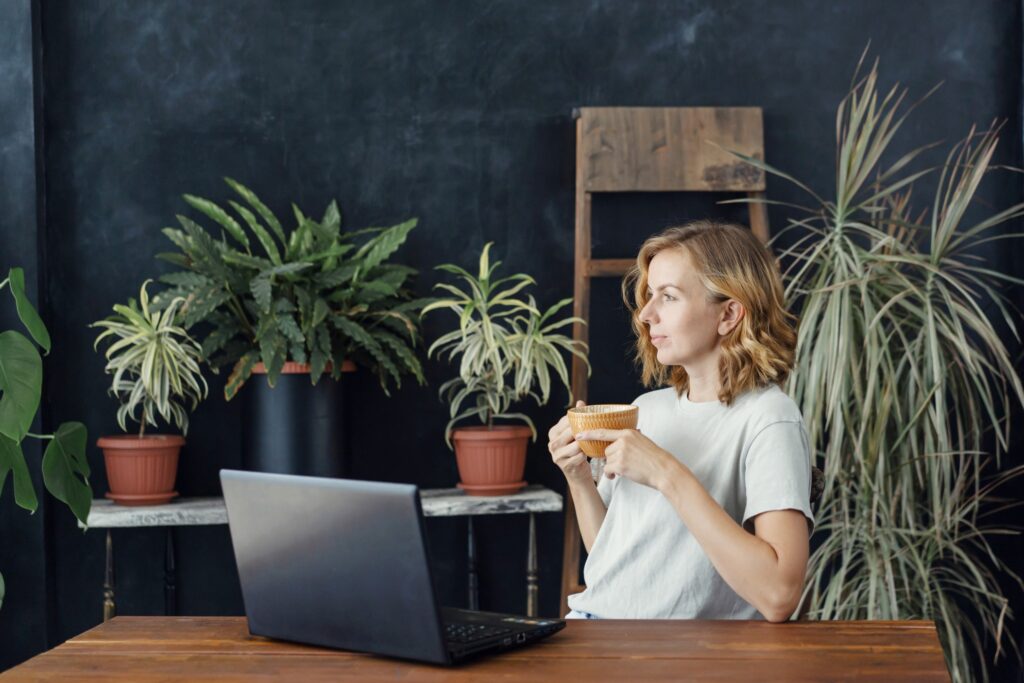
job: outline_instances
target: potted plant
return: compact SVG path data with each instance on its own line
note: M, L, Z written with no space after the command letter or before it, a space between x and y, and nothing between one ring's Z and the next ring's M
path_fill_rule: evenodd
M0 331L0 495L2 495L8 474L12 474L15 503L33 514L38 507L38 499L22 447L25 437L48 441L41 463L43 486L56 498L66 504L78 520L85 526L91 508L92 494L88 479L90 471L85 452L88 431L81 422L61 423L53 434L36 434L29 432L41 401L42 379L42 360L37 346L49 354L51 342L46 326L26 295L24 271L20 268L11 268L6 279L0 282L0 290L9 287L19 319L32 339L15 330ZM0 572L0 606L4 599L5 585Z
M102 436L96 444L103 450L110 491L105 496L122 505L153 505L167 502L178 494L174 489L179 453L188 430L188 410L194 410L209 389L200 369L201 347L176 320L185 298L173 298L164 310L158 311L151 307L146 287L152 280L148 280L141 286L138 304L133 297L127 305L117 304L113 307L115 314L89 326L103 329L95 341L94 348L108 338L113 341L105 352L107 373L113 375L110 391L121 403L116 419L122 431L127 431L126 422L129 418L139 423L138 435ZM183 435L146 434L146 425L158 426L158 416L168 423L176 424Z
M244 465L251 469L328 476L343 476L346 430L341 375L360 367L376 376L386 396L391 382L400 388L403 376L411 373L422 386L426 381L415 350L420 340L418 311L428 299L414 299L404 283L417 270L387 261L417 224L415 218L387 228L342 231L340 209L333 200L318 222L292 204L295 226L289 229L249 188L229 178L225 179L240 201L228 200L229 210L201 197L184 195L185 202L216 224L220 235L213 235L187 216L177 216L180 227L163 230L181 252L159 255L181 269L159 278L171 287L159 297L163 306L167 299L184 295L183 320L186 328L201 324L207 330L202 340L202 354L215 373L224 365L231 369L224 388L225 400L231 400L253 373L267 377L245 391ZM318 382L327 373L334 382Z
M581 320L575 316L552 322L553 315L573 299L563 299L541 314L532 295L525 300L515 298L516 294L535 281L523 273L495 279L494 274L501 262L489 263L489 250L492 243L486 243L480 257L477 277L450 263L435 267L459 276L468 285L464 290L445 282L434 285L453 296L427 305L422 314L441 308L450 310L458 316L459 327L435 340L428 350L428 359L436 349L441 354L448 352L448 359L460 358L460 375L441 385L440 396L448 401L450 418L445 430L445 441L451 450L453 441L460 478L458 486L471 495L500 495L515 492L524 486L523 476L528 437L536 441L536 430L531 419L521 412L509 412L511 404L530 396L540 405L546 404L550 396L552 367L569 394L569 406L572 400L568 371L560 352L567 351L580 357L589 365L585 352L586 344L553 331ZM452 429L454 422L474 417L483 424ZM527 426L494 424L496 419L512 419L525 422Z
M955 681L989 680L985 643L993 642L997 659L1004 644L1017 651L1012 631L1003 626L1011 614L1004 586L1024 584L991 544L992 537L1017 531L986 517L1008 506L996 488L1022 473L1020 465L992 475L986 445L991 434L996 466L1009 444L1009 410L1024 403L1024 388L1013 360L989 316L998 315L1015 330L1001 284L1023 282L990 266L975 248L987 242L1021 237L1021 233L993 229L1024 216L1024 203L975 214L976 194L984 177L992 171L999 126L969 135L954 145L939 168L914 169L910 163L933 144L896 154L889 147L910 111L900 109L907 92L878 93L877 63L859 79L838 107L835 198L824 199L785 173L747 156L741 159L802 187L812 200L783 232L798 230L796 242L782 254L791 260L784 271L787 299L795 303L801 319L795 365L787 390L800 405L826 477L802 607L809 619L935 619L950 671ZM938 170L935 194L925 200L931 211L913 211L910 193L916 181Z

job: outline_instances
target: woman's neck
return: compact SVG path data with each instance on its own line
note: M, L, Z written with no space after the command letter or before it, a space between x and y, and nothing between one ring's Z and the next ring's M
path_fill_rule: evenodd
M688 393L687 397L690 402L696 403L717 401L721 388L721 384L717 372L712 372L705 375L696 375L688 373Z

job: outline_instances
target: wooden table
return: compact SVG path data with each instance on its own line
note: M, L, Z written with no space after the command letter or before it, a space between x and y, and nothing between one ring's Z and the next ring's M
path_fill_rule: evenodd
M535 645L453 668L448 668L274 641L250 636L243 617L117 617L1 675L3 683L40 680L108 681L206 680L231 681L269 680L298 681L356 680L475 681L487 680L577 682L687 680L726 681L950 681L933 621L793 622L776 625L761 621L609 620L569 620L564 630Z
M173 529L180 526L217 525L228 524L223 497L178 498L166 504L151 506L123 506L106 499L94 499L87 521L88 528L106 528L106 562L103 589L103 619L108 620L116 614L112 529L130 527L164 527L166 531L165 558L165 615L176 615L176 564ZM529 514L529 530L526 565L527 601L525 614L536 617L539 598L535 512L561 512L563 503L561 495L540 485L528 485L517 493L497 496L469 496L459 488L437 489L424 489L419 492L424 517L463 516L468 517L468 608L479 609L479 587L473 518L480 515Z

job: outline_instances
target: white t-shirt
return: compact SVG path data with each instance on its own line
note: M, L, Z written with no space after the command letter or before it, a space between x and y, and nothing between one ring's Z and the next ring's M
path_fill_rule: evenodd
M804 513L812 530L814 522L809 503L811 459L807 433L797 404L775 384L743 393L728 407L718 401L694 403L671 387L645 393L632 402L639 407L638 430L685 464L729 515L753 534L753 516L769 510L794 509ZM610 480L602 476L597 488L608 509L584 567L585 591L568 597L568 607L603 618L762 619L761 615L725 582L671 504L659 491L619 476Z

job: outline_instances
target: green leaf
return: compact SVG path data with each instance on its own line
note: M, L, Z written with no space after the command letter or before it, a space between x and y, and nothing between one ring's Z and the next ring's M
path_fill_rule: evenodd
M211 282L210 278L202 274L188 271L176 272L160 275L159 280L164 283L179 287L195 288L208 286Z
M293 316L284 313L276 315L276 323L279 330L290 340L296 343L300 344L305 342L305 337L302 333ZM296 358L295 362L303 362Z
M340 212L336 201L332 200L328 206L322 219L320 224L323 229L327 231L329 235L335 238L339 236L341 220Z
M399 287L393 283L384 282L376 280L368 280L360 283L359 287L352 299L353 303L364 303L369 304L395 295Z
M24 272L22 268L12 268L9 273L9 280L12 294L15 300L16 309L21 321L37 344L43 348L45 353L49 352L51 345L51 340L45 325L34 307L28 299L25 293L25 287Z
M252 279L250 285L251 292L258 306L263 313L269 313L272 300L272 291L271 278L269 272L264 272Z
M215 203L206 199L188 194L183 195L186 202L225 228L234 239L246 247L249 247L249 241L240 225L228 214Z
M212 282L207 286L192 293L186 301L182 309L182 327L189 328L206 319L231 299L231 294L220 285Z
M14 491L16 504L34 514L38 506L38 501L34 487L20 444L0 434L0 493L2 493L2 485L8 471L13 471Z
M279 250L272 237L263 226L259 223L254 214L243 206L233 200L229 200L229 204L239 213L256 236L263 248L265 252L273 263L277 265L281 265L281 258Z
M314 282L322 289L333 289L352 280L359 266L356 264L346 264L335 269L317 274L314 278Z
M42 363L38 350L27 338L15 331L6 331L0 334L0 433L19 444L30 428L40 404L42 381Z
M68 505L75 516L84 527L87 521L92 501L92 491L88 482L89 472L86 454L87 431L83 423L69 422L60 425L46 449L42 461L43 482L48 491L55 497Z
M322 326L316 328L316 342L313 347L310 357L311 373L311 379L315 381L323 372L327 362L331 356L331 343L330 334L327 328Z
M224 177L227 184L243 198L249 205L253 207L275 234L282 244L286 244L287 240L283 229L280 222L276 217L258 198L252 191L240 183L228 177Z
M385 385L384 374L379 371L381 367L394 378L397 385L401 387L401 377L397 367L384 351L377 340L359 324L342 316L335 316L331 319L333 324L347 336L370 354L379 366L378 368L371 368L377 371L386 394L388 393Z
M361 260L362 269L366 271L377 266L398 249L405 241L408 234L418 224L418 218L413 218L385 230L361 247L354 256L354 260Z
M253 366L259 361L259 352L252 350L240 358L235 364L233 369L226 382L224 390L225 400L230 401L237 393L251 375Z

